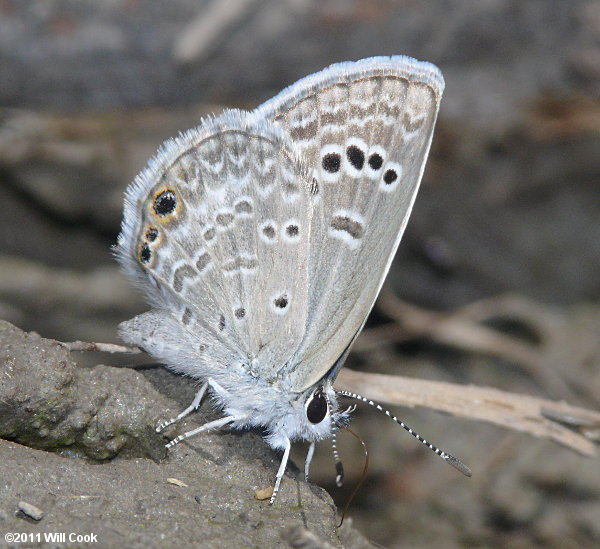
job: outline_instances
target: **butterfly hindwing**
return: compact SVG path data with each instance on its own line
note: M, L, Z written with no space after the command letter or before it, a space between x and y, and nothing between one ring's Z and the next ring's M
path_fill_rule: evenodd
M272 364L274 373L303 339L307 312L309 235L314 197L304 168L281 129L241 111L229 111L221 116L169 142L128 190L125 220L119 243L119 256L128 273L134 275L155 309L172 318L200 344L202 351L192 362L179 368L192 375L207 377L212 368L226 368L242 362L248 368ZM143 326L139 320L135 326L126 324L123 331L132 343L142 344ZM153 322L154 338L162 337ZM270 368L263 366L259 373L266 375Z

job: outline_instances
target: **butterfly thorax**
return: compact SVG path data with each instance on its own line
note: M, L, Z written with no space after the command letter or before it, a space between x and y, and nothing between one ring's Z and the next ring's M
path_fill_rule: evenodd
M215 379L224 390L212 391L213 401L217 408L221 408L226 415L238 417L230 426L237 429L256 428L266 431L265 439L270 446L276 449L283 449L286 440L304 440L310 442L315 442L331 436L333 427L347 423L347 414L338 412L338 405L335 392L330 382L320 383L300 393L290 393L286 388L284 383L276 381L268 383L261 379L250 376L232 376L231 369L228 373ZM319 410L311 413L310 404L317 405L323 400Z

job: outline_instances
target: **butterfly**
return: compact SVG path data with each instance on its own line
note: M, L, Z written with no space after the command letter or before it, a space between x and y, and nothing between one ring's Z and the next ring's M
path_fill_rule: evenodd
M127 190L117 256L125 272L142 292L152 309L120 325L120 335L126 342L139 346L175 372L200 380L200 388L192 404L175 419L161 423L159 430L194 411L208 392L224 416L174 439L167 447L195 434L228 425L233 429L262 428L269 446L284 452L270 503L275 501L294 440L310 441L305 470L307 474L316 442L332 436L348 422L352 409L341 409L338 396L360 396L334 390L333 383L378 296L410 215L427 157L445 82L437 67L401 55L335 64L315 74L303 78L251 112L228 110L165 142ZM461 463L417 436L458 469Z

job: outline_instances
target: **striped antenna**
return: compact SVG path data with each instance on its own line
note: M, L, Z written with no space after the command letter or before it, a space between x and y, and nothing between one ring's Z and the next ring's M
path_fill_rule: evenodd
M333 424L331 433L332 445L332 452L335 464L336 474L336 485L340 488L343 484L344 474L344 470L343 465L340 458L339 453L337 446L337 435L341 426ZM354 404L348 407L342 414L343 416L347 417L354 412L357 406Z
M343 485L344 471L343 465L341 461L337 447L337 434L339 431L339 426L332 422L331 434L332 444L332 452L334 460L336 472L336 484L339 488ZM348 416L356 409L356 405L351 405L342 415ZM333 409L332 403L327 393L323 393L327 402L329 410Z
M432 444L422 437L402 421L378 404L363 396L355 393L341 390L337 390L336 393L338 395L356 399L366 403L372 406L389 417L398 424L410 434L426 446L453 467L468 477L472 477L472 472L469 467L464 464L454 456L443 451Z
M337 486L341 487L343 483L344 474L344 470L343 465L341 461L337 447L337 434L339 430L335 425L332 429L332 452L335 465L336 473L336 477L335 481Z

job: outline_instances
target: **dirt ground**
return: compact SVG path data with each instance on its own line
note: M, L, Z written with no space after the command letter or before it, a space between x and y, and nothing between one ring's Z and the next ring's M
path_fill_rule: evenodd
M99 534L98 543L7 543L11 547L301 547L370 547L372 542L390 548L592 548L600 546L600 463L554 443L479 422L438 414L426 408L394 408L393 412L437 445L459 457L473 469L473 478L464 478L378 412L359 406L352 424L369 448L369 472L340 529L334 526L361 474L364 458L359 442L343 432L338 440L346 471L344 488L337 488L329 443L320 444L307 485L296 466L289 467L277 506L255 499L255 492L272 484L279 460L256 433L213 433L195 438L166 453L153 425L190 404L195 382L171 374L146 356L69 351L55 342L80 340L118 343L116 325L147 308L119 271L111 254L119 229L124 189L163 140L197 124L203 115L231 106L251 109L297 79L337 61L401 52L437 64L446 78L446 90L421 190L385 288L403 303L453 319L469 319L469 333L443 339L433 328L418 331L387 302L377 304L347 364L351 369L491 387L600 410L600 1L527 0L399 2L388 0L250 0L227 3L188 0L112 2L94 5L62 0L0 1L0 358L0 532ZM216 414L207 407L167 433L172 436ZM32 519L22 501L42 510L42 520ZM587 425L589 440L600 440L600 425ZM294 462L302 468L304 447L294 448Z

